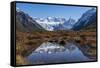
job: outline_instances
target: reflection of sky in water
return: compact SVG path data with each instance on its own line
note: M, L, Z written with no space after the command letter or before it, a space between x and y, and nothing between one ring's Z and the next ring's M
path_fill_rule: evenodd
M88 57L84 56L84 55L80 49L72 43L69 43L63 46L59 45L60 44L47 42L42 44L41 43L40 47L39 47L28 56L27 59L34 64L35 63L39 62L40 61L46 63L57 63L66 62L70 62L85 61L90 61L90 59Z

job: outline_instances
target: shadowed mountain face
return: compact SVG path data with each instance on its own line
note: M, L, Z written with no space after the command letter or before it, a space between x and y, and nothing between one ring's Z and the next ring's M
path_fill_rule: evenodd
M37 30L45 30L35 21L27 14L22 11L16 11L16 28L18 31L22 31L31 32Z
M78 21L73 27L72 29L75 30L91 30L89 29L93 30L91 29L95 30L96 28L96 9L92 8L94 9L91 9L84 13L80 19Z
M96 31L96 26L97 28L96 23L94 23L90 24L91 25L84 27L86 28L81 29L84 31L85 30L92 31Z

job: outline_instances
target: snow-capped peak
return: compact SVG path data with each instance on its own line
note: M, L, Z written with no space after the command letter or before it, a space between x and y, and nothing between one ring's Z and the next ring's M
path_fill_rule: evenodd
M52 17L48 17L46 18L32 18L35 20L39 23L43 23L52 25L56 25L59 24L64 23L63 18L61 21L61 18Z
M70 29L73 25L74 23L75 25L75 20L70 17L67 21L65 18L61 17L50 17L42 18L34 17L33 19L37 22L45 29L49 31L57 30L55 29L57 28L58 29L61 27L61 30L62 29ZM62 28L61 26L63 26Z
M16 9L17 12L23 11L21 10L20 10L17 6Z

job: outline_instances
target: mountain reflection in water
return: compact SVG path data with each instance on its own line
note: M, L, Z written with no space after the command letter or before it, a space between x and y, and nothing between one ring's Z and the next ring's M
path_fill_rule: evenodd
M27 60L33 64L41 64L52 63L56 63L71 62L86 61L92 61L92 59L90 59L82 53L82 51L73 43L68 43L64 45L61 45L57 43L45 42L42 44L34 51L27 57Z

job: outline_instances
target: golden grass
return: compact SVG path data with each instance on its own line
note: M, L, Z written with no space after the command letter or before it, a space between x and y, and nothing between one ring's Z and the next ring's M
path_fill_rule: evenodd
M20 65L27 64L28 64L28 61L24 58L27 56L34 50L44 42L52 40L55 40L59 42L59 41L63 41L61 40L68 42L66 41L71 41L78 42L78 43L80 46L88 44L91 44L89 45L93 48L89 48L91 49L87 52L90 54L92 55L90 56L96 56L96 49L95 51L96 47L96 32L72 32L60 31L56 32L58 31L54 32L50 31L46 32L41 31L41 32L36 31L38 32L30 32L32 33L26 32L22 32L16 31L16 55L17 53L16 57L16 60L17 64L22 64ZM89 39L90 38L92 39Z
M20 55L16 55L16 64L19 65L27 65L28 63L26 59L22 56Z

